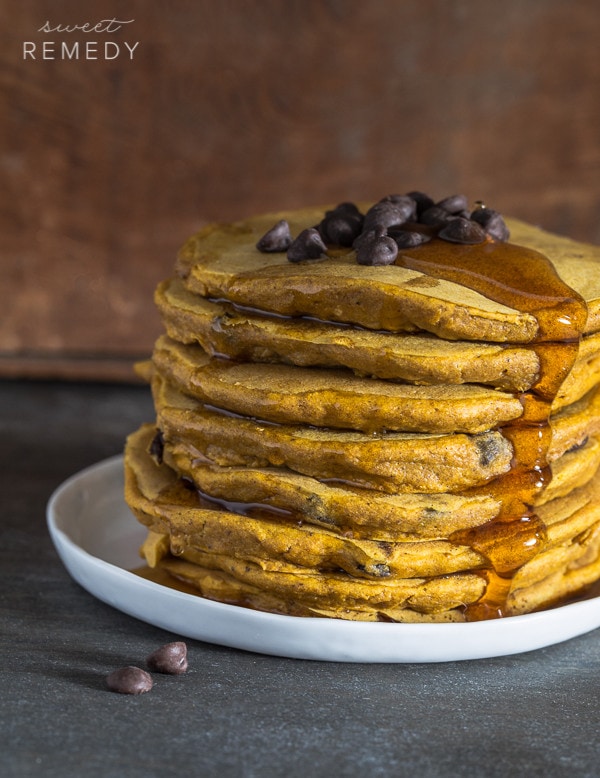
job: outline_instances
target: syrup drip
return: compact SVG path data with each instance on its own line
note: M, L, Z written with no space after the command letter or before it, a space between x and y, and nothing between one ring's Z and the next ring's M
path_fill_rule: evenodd
M495 242L490 240L482 244L470 245L449 244L438 238L413 249L404 249L398 256L394 264L416 270L430 276L454 282L471 289L490 299L522 312L534 314L539 326L538 341L562 342L579 339L587 317L587 311L584 300L560 279L549 259L537 251L508 243Z
M551 471L547 458L552 435L549 422L552 403L575 361L587 316L586 302L561 280L548 258L536 251L511 244L488 241L484 244L463 246L435 239L414 249L403 250L396 260L397 265L416 270L429 276L458 283L515 310L534 315L538 324L538 336L529 347L536 353L540 367L538 379L530 391L519 395L524 412L519 419L503 427L501 432L512 444L514 453L510 471L486 485L471 491L495 495L501 505L499 516L480 527L453 533L449 539L453 543L470 546L487 560L488 566L480 573L486 580L485 593L479 601L466 608L466 618L472 621L506 616L506 605L513 575L543 548L546 540L546 527L533 508L537 496L551 481Z

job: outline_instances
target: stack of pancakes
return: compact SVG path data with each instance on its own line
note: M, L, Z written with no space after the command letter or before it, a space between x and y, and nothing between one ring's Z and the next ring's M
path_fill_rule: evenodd
M438 227L408 225L426 237L414 246L390 226L375 227L373 241L397 240L398 254L384 264L359 258L360 242L332 243L323 229L323 209L306 209L205 228L182 247L173 277L159 285L155 297L166 331L156 343L152 359L140 367L152 387L157 419L128 437L125 459L126 501L149 532L142 551L148 566L190 586L207 598L278 613L374 621L425 622L474 620L519 614L550 606L584 591L600 577L600 397L600 249L549 234L518 221L505 220L510 234L463 242L442 238ZM320 231L322 248L303 255L281 246L258 249L275 226L283 224L293 239ZM367 221L368 205L359 210Z

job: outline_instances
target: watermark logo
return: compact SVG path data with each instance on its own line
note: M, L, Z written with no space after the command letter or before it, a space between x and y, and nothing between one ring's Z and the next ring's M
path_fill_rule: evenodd
M69 35L68 40L45 39L41 41L23 41L22 56L24 60L114 60L120 58L133 60L140 41L110 40L105 37L118 32L134 22L134 19L124 20L111 18L101 20L95 23L87 22L80 24L54 24L47 20L36 32L48 35ZM90 39L89 35L94 35L95 39Z

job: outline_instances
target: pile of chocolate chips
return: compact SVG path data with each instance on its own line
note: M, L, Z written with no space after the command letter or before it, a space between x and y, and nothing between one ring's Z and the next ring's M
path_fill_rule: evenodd
M374 205L363 215L354 203L345 202L326 212L322 221L314 227L303 230L294 240L286 220L279 221L256 244L261 252L287 252L288 261L295 262L322 258L329 244L356 249L357 263L365 265L389 265L394 263L400 249L413 248L434 238L470 246L490 240L507 241L510 234L501 214L479 202L474 210L470 210L467 198L463 195L454 195L437 202L424 193L414 191L404 195L388 195Z

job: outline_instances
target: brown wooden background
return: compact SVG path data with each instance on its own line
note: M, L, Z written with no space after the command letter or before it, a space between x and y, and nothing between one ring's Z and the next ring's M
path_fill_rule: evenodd
M258 211L357 198L378 198L390 192L421 188L438 198L460 191L509 213L584 240L600 243L600 4L595 0L125 0L0 0L0 375L131 379L131 360L147 354L160 327L151 302L154 284L171 272L175 251L187 235L208 221L242 217ZM139 43L132 60L23 60L23 41L107 41ZM93 23L112 17L135 20L115 34L37 33L47 19L53 25Z

